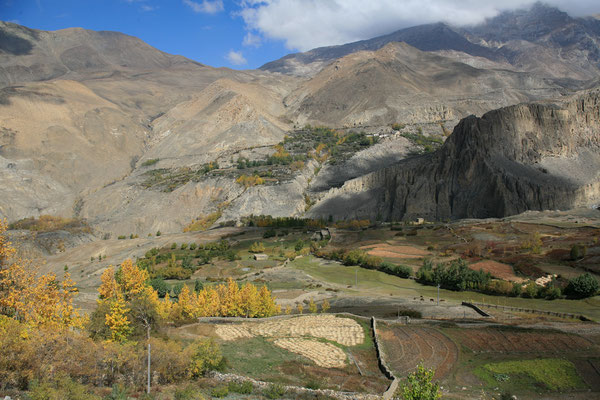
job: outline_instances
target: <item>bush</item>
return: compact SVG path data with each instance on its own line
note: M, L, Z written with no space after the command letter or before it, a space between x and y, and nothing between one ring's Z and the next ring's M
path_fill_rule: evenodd
M590 297L595 295L598 290L599 286L598 282L590 273L585 273L575 278L571 279L565 289L565 293L568 297L578 299Z
M188 246L188 244L186 243L182 243L180 247L181 250L186 250Z
M228 386L220 386L213 388L211 391L211 395L212 397L221 398L226 397L229 393L229 391Z
M196 243L192 243L189 245L189 249L192 251L193 251L197 248L197 244Z
M121 385L114 384L111 389L111 393L104 398L103 400L127 400L128 398L128 394L125 388Z
M157 158L155 159L149 159L143 162L141 166L144 167L155 165L160 160Z
M249 252L254 253L260 253L265 251L265 247L263 243L261 242L255 242L250 246L249 251Z
M264 393L265 396L269 399L279 399L283 397L285 393L286 392L284 387L280 384L272 384L267 387L267 388Z
M156 236L161 236L161 232L159 229L156 233Z
M534 282L529 282L531 283L527 284L522 293L522 297L527 298L534 298L538 297L539 289L538 285Z
M194 292L198 293L204 289L202 282L198 279L195 280L194 288Z
M118 238L118 240L122 240L126 239L126 236L124 235L119 235Z
M300 239L298 239L298 240L295 244L294 248L297 252L302 250L304 246L304 242Z
M190 376L195 377L201 376L210 371L223 369L225 360L221 353L221 349L215 341L211 339L201 339L191 344L191 353L189 370Z
M182 291L184 286L184 283L180 283L182 282L178 283L173 287L173 295L177 298Z
M252 393L254 388L253 387L252 383L249 381L245 381L241 383L240 383L232 381L228 383L228 388L230 392L242 394L250 394Z
M172 243L171 248L173 250L175 250L177 247L177 243Z
M204 400L204 396L199 392L199 390L192 385L189 385L182 389L177 389L174 394L174 400Z
M49 380L45 380L41 382L33 382L31 390L29 393L31 400L99 400L99 397L88 392L86 387L74 381L70 378L66 376L61 376L51 381Z
M153 289L157 291L159 297L163 298L166 294L168 291L168 287L166 283L163 278L159 277L157 277L150 280L150 285L151 285Z
M587 248L578 244L576 244L572 246L570 253L570 259L574 261L580 260L580 259L584 258L587 252Z
M263 237L264 239L274 237L276 236L276 231L273 229L269 229L264 232Z

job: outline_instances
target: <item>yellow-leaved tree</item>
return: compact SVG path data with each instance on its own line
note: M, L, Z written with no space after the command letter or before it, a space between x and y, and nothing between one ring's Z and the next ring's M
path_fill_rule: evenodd
M32 326L47 325L62 328L79 327L83 324L83 320L73 305L73 298L77 289L69 274L65 273L64 279L60 282L54 274L40 274L38 266L33 264L30 260L15 258L15 251L6 234L7 226L4 220L0 220L0 313Z
M148 284L148 272L135 265L131 260L127 259L122 263L117 271L111 266L104 271L101 277L101 285L98 289L99 296L96 319L92 315L92 320L98 321L110 329L107 339L118 342L124 342L137 329L139 334L145 333L149 336L150 329L157 324L160 319L169 315L171 311L171 305L168 299L164 302L159 301L157 292ZM91 330L102 332L101 327L97 327Z

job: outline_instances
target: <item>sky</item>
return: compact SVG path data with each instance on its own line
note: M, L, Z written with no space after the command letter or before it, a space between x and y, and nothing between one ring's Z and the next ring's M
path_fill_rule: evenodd
M153 46L168 53L181 55L207 65L240 69L255 68L292 52L304 51L317 47L347 43L389 33L409 26L442 21L458 25L470 25L480 23L505 10L530 6L536 0L0 0L0 20L14 22L34 29L53 30L75 27L97 30L117 31L138 37ZM553 5L574 16L600 15L600 0L546 0L547 4Z

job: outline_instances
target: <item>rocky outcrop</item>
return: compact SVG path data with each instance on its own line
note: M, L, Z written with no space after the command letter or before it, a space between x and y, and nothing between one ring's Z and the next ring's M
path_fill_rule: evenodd
M441 149L434 153L401 161L395 165L347 182L340 188L331 190L311 211L312 215L346 218L377 217L393 220L404 220L422 217L432 220L472 218L502 217L530 210L564 209L597 205L600 201L600 89L582 93L559 105L547 103L520 104L488 112L480 118L470 116L461 121Z

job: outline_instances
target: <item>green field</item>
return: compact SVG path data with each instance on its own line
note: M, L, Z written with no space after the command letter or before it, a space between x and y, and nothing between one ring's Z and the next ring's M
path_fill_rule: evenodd
M573 363L567 360L554 358L538 359L507 361L491 363L485 364L475 369L475 374L490 387L497 386L506 391L527 390L534 388L542 388L552 391L565 391L586 389L587 386L578 374Z
M347 286L343 290L345 294L354 295L370 295L391 296L410 298L421 296L433 298L437 296L437 291L435 287L422 285L411 279L404 279L378 271L365 269L360 267L346 266L333 262L325 262L312 256L308 256L293 261L290 266L306 273L322 282ZM563 299L553 300L533 299L510 297L492 296L469 291L459 292L440 289L440 298L453 302L472 301L548 311L582 314L596 321L600 321L600 296L581 300L569 300ZM358 286L354 285L358 275Z

